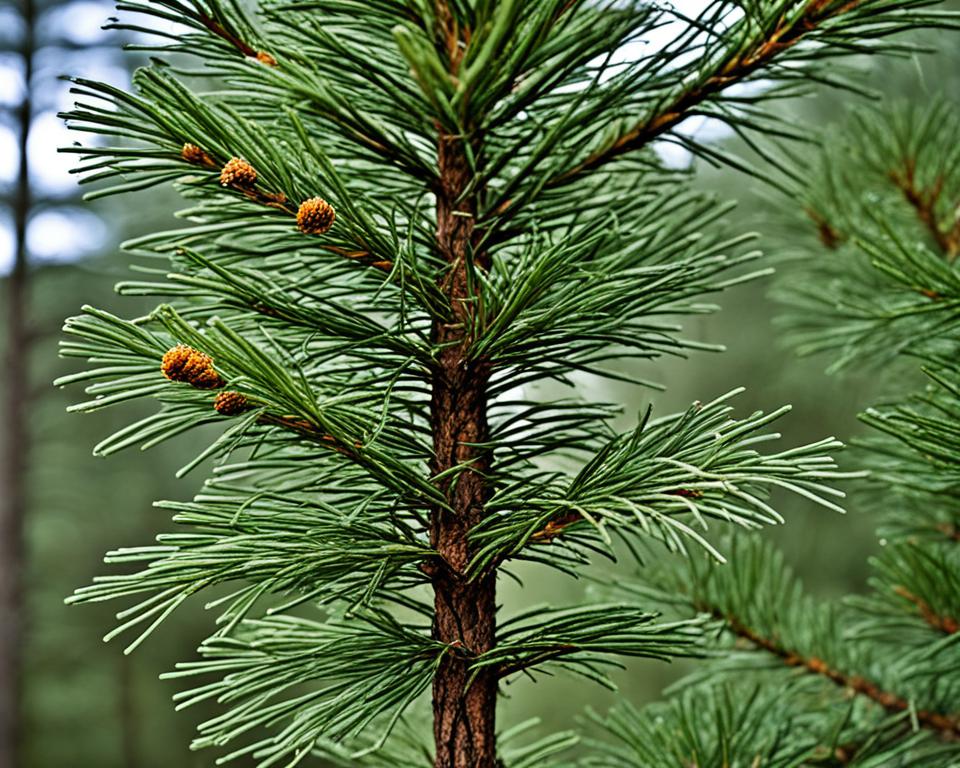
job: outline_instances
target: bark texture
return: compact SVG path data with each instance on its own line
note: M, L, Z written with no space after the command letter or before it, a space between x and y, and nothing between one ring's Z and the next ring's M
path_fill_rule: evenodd
M495 573L469 581L465 573L471 554L467 539L470 530L483 519L487 492L485 476L492 460L488 451L473 446L487 442L489 435L487 420L487 392L490 366L483 360L467 360L474 312L480 299L475 283L470 279L470 264L486 269L484 254L476 252L474 197L464 194L470 175L461 137L441 136L439 154L441 185L437 195L437 243L450 266L440 286L451 302L452 316L448 322L436 322L433 329L434 342L443 347L433 374L431 412L435 461L432 471L437 474L458 466L466 468L441 483L450 510L433 509L431 539L442 559L432 574L435 598L434 638L451 646L433 681L435 768L493 768L496 764L495 717L497 681L494 671L484 672L469 681L469 659L493 647L495 636Z

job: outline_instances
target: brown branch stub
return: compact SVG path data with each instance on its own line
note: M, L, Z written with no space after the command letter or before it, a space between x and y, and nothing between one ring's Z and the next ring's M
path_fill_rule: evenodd
M895 594L915 606L923 620L933 628L948 635L957 633L960 629L960 621L953 617L939 614L921 597L913 593L903 585L896 585L894 589Z
M213 366L213 360L209 355L186 345L180 344L166 351L161 361L161 370L164 376L173 381L187 383L198 389L217 389L225 386L225 382L216 371Z
M435 5L438 35L441 39L444 50L448 57L449 71L452 76L458 69L470 37L470 30L466 28L462 29L446 0L436 0Z
M569 526L583 519L582 515L575 511L571 511L547 521L545 525L531 536L531 540L539 542L550 542L555 538L563 534Z
M798 668L825 678L842 688L848 689L871 700L893 714L912 711L920 725L948 738L960 738L960 714L946 714L929 710L913 709L911 702L906 698L885 690L873 682L857 675L848 675L832 667L825 661L816 657L805 657L784 647L774 640L766 637L751 629L734 617L715 610L710 610L715 617L724 621L734 634L756 647L781 659L785 665Z
M913 208L918 219L926 229L939 250L952 262L960 253L960 219L948 228L941 227L937 211L937 207L943 192L945 180L941 173L928 187L922 189L916 178L916 164L912 158L905 158L902 168L889 171L888 176L894 185L900 190L908 204Z
M351 250L337 246L329 245L322 246L322 248L327 251L352 260L356 260L373 267L382 271L388 272L392 271L394 264L391 260L378 259L367 251L361 250Z
M216 164L212 157L198 145L188 142L183 145L181 152L182 159L189 163L209 168L215 168Z
M247 43L203 11L198 11L197 16L198 20L213 34L227 42L243 55L249 58L254 59L267 66L276 67L278 63L273 56L265 51L258 50Z
M820 240L823 245L830 250L836 250L846 239L845 235L830 223L827 218L811 207L806 207L804 210L815 226Z
M538 542L549 542L565 533L570 526L585 519L577 510L571 510L548 520L545 525L530 536L530 540ZM703 497L703 491L696 488L681 488L665 491L666 494L689 499L699 499Z
M957 523L943 522L935 526L937 531L945 536L952 541L960 543L960 527Z

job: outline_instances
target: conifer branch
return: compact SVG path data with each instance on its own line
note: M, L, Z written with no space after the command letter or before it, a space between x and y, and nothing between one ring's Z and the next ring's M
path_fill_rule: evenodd
M912 768L941 768L955 751L924 728L915 733L901 715L893 725L877 733L866 733L850 722L851 704L825 707L811 676L792 676L787 684L773 691L767 682L742 680L687 686L666 701L638 708L620 701L603 717L591 712L587 715L599 734L587 740L591 753L577 764L583 768L626 768L659 765L667 754L676 755L683 765L709 766L718 765L743 766L766 765L794 768L813 766L876 765L908 759ZM801 702L817 701L817 714Z
M709 403L693 405L686 413L651 422L649 410L635 431L607 441L575 477L564 478L565 487L554 482L528 482L519 487L509 487L490 500L490 508L498 513L483 523L470 535L479 547L471 571L477 574L506 558L527 556L526 548L561 542L574 531L610 546L612 532L655 537L682 551L684 540L690 540L722 560L722 556L696 528L706 530L708 519L718 519L751 528L776 522L776 516L764 500L767 485L784 487L829 508L840 509L825 497L840 495L820 480L839 476L830 457L818 453L835 445L831 440L766 456L747 447L767 439L756 433L786 411L766 415L759 412L742 421L729 418L731 408L727 403L737 390Z
M277 60L267 52L255 49L198 7L196 11L196 17L211 33L223 39L235 48L244 56L255 60L268 66L277 67Z
M600 604L582 608L555 609L542 606L500 623L497 643L493 648L477 657L473 664L474 669L492 667L501 679L523 672L527 674L546 664L555 664L612 688L616 688L603 672L603 667L616 664L611 657L641 657L663 659L700 656L705 652L702 641L703 619L675 622L658 622L657 614L631 609L626 610L621 606Z
M637 151L693 114L699 105L768 65L781 54L797 44L831 19L850 14L864 4L865 0L803 0L797 13L787 9L761 36L740 44L737 48L714 63L710 72L703 75L690 88L610 143L575 166L552 178L547 183L548 187L565 185L627 153ZM730 34L733 39L741 37L735 29Z
M875 683L859 675L846 674L832 667L826 662L816 657L805 657L791 650L775 639L764 636L745 625L735 616L717 611L716 607L701 603L695 605L699 611L711 612L715 619L723 621L735 635L747 641L755 647L778 658L788 667L801 668L804 672L825 678L841 688L850 690L871 700L891 713L910 712L921 726L934 730L947 738L960 738L960 714L948 714L922 709L916 709L910 700L890 691L885 690Z
M906 158L902 172L890 171L890 179L902 192L906 200L915 211L918 218L926 228L937 246L949 260L955 259L960 251L960 218L946 230L941 227L938 219L937 208L944 186L944 177L939 175L930 188L920 189L917 185L914 160Z
M906 586L898 585L894 590L897 595L915 606L924 620L933 628L948 635L960 632L960 621L953 617L939 614L921 597L913 593Z
M960 734L960 713L954 711L956 681L946 656L954 638L932 633L929 624L910 618L918 632L910 647L899 641L890 648L891 656L879 655L875 645L890 637L893 627L903 627L902 600L886 585L906 574L912 577L910 592L920 595L923 584L931 591L942 590L941 602L955 602L949 563L932 557L919 545L897 548L875 564L878 576L873 582L877 596L850 602L850 607L869 616L880 614L879 623L869 619L843 629L843 620L853 616L805 593L799 581L779 552L756 536L731 538L730 564L719 565L708 560L690 560L681 570L660 565L646 580L651 585L618 583L607 587L607 595L662 605L683 616L690 610L723 622L731 637L747 642L749 648L777 660L784 668L800 670L808 676L827 680L880 706L889 715L912 719L919 725L954 745ZM720 675L743 673L743 656L733 655L691 676L690 684L708 684ZM941 654L946 664L940 681L929 680L930 667ZM926 562L926 571L912 568L916 559ZM875 653L886 662L877 666ZM875 733L878 726L870 725L867 731ZM925 593L924 600L931 604L933 598Z

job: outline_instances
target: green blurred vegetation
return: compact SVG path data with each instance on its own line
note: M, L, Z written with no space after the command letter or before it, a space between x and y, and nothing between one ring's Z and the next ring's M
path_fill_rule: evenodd
M131 413L107 411L84 417L64 415L65 408L79 393L56 391L48 382L73 368L71 362L56 359L56 329L63 318L88 302L129 317L140 309L136 301L110 295L110 285L128 271L124 257L112 246L101 255L73 264L35 266L31 271L30 300L34 324L42 332L32 348L30 377L38 393L29 405L29 424L33 437L28 466L24 754L26 767L150 768L210 765L211 755L189 753L188 744L202 711L174 712L170 699L175 686L155 683L157 675L191 654L211 621L196 600L130 657L122 654L122 641L104 645L100 635L113 624L115 606L67 608L62 599L105 569L100 560L108 549L147 542L156 529L170 530L167 513L151 508L155 498L189 499L196 486L190 476L177 482L174 472L198 451L203 436L183 437L154 449L146 456L131 451L104 462L89 455L94 443L129 421ZM846 440L862 431L855 414L884 386L876 371L854 372L843 378L825 376L823 360L798 360L779 344L771 320L778 310L768 298L769 280L760 280L716 297L724 311L690 322L689 333L701 341L726 344L728 352L629 368L640 379L653 379L667 385L665 393L585 378L579 386L597 389L597 399L632 402L627 423L650 401L660 415L746 384L749 389L737 399L740 413L792 402L795 411L784 421L785 443L798 444L832 434ZM867 556L875 549L874 519L854 494L843 518L793 498L780 499L788 524L772 533L815 594L831 596L860 590L867 573ZM953 39L941 54L895 62L861 61L870 87L883 90L884 98L926 98L931 92L960 96L960 68ZM535 687L518 685L504 705L509 723L539 714L554 728L568 727L585 704L604 709L614 698L573 679L556 678ZM771 190L730 170L700 169L701 181L723 197L740 197L741 205L730 214L730 228L759 231L759 244L775 261L786 243L770 204ZM111 224L114 239L171 224L176 200L150 193L137 196L135 207L123 208L107 200L95 209ZM617 677L625 695L636 703L653 699L681 671L656 662L636 662ZM825 92L791 107L824 125L840 120L852 96ZM522 597L516 584L504 583L500 594L507 605L553 600L534 566L517 571L525 586ZM928 33L922 41L936 47L945 42ZM598 570L632 570L629 561Z

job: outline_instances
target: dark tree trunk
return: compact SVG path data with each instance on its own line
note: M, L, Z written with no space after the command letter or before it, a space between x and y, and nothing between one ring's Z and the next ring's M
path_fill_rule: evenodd
M28 397L29 335L26 318L28 281L26 230L31 204L27 143L32 119L31 82L33 74L34 10L32 0L22 0L23 31L22 54L24 65L25 91L19 110L19 174L13 205L15 248L15 260L6 282L6 347L4 399L3 454L0 458L0 592L0 768L14 768L19 764L23 619L22 574L25 559L23 527L26 505L26 455L29 447L26 417L26 401Z
M132 657L123 653L118 660L118 718L121 728L120 736L121 740L121 751L123 768L139 768L140 763L138 749L139 737L137 705L135 691L135 671Z
M432 515L432 544L442 556L442 564L432 573L435 598L434 638L452 646L436 673L433 686L435 768L493 768L496 763L495 717L497 684L495 671L482 672L470 681L468 667L471 658L493 647L496 627L495 573L468 580L465 573L471 556L467 538L471 529L484 518L488 491L485 477L492 461L488 451L473 446L488 442L487 401L489 367L484 360L466 360L466 352L471 339L473 318L479 298L477 286L470 278L470 264L486 269L484 255L475 251L475 197L462 195L471 179L461 138L441 136L439 158L441 181L437 204L437 242L450 267L441 285L451 304L453 315L449 323L436 322L433 329L434 342L443 346L433 377L431 411L436 474L457 466L470 466L441 484L450 510L434 509Z

